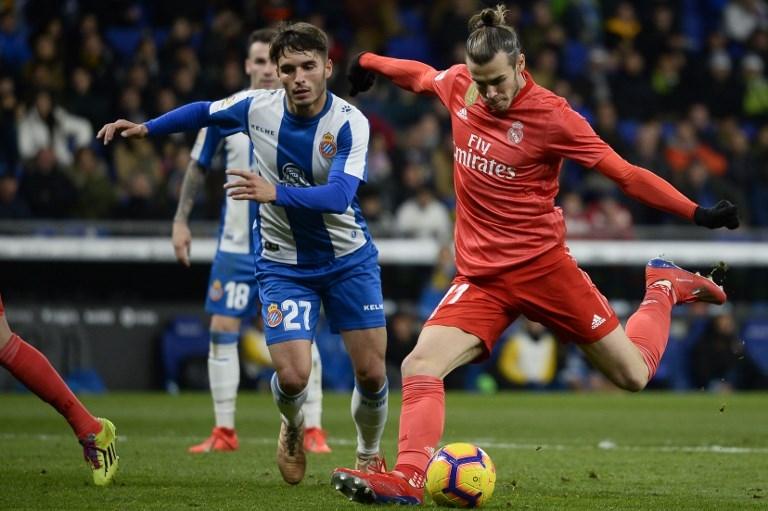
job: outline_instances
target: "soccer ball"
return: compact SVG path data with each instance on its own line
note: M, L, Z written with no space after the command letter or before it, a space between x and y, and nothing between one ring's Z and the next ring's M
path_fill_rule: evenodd
M467 508L480 507L488 502L494 491L496 476L495 466L489 456L481 449L473 444L465 443L453 443L445 446L436 452L427 466L425 488L437 505L441 506Z

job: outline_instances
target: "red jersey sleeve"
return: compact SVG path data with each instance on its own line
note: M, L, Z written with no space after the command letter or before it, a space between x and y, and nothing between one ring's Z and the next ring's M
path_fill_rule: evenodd
M574 161L586 168L592 168L612 150L609 145L598 136L583 116L573 110L564 102L560 105L556 106L550 119L546 145L547 149L557 155Z
M437 95L445 105L448 101L458 71L461 65L456 65L444 71L439 71L426 64L416 61L386 57L367 52L362 55L359 61L361 66L384 76L392 81L399 87L416 93Z
M669 183L649 170L631 164L618 155L615 151L611 150L609 154L595 166L599 172L616 182L625 194L651 207L691 220L698 205L691 201Z

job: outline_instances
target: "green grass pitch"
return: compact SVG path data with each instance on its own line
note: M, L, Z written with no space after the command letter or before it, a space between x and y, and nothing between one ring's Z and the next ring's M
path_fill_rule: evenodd
M492 396L449 393L445 441L471 441L486 449L496 464L499 479L488 509L548 510L733 510L768 509L768 395L764 394L564 394L505 393ZM211 400L205 392L174 397L161 394L113 394L83 399L95 413L111 418L118 427L121 471L114 487L94 488L79 448L62 417L31 395L0 395L0 510L86 509L121 510L234 510L363 509L347 501L329 486L329 474L335 466L351 465L354 457L354 431L349 414L349 396L338 394L325 395L324 425L330 432L331 455L309 455L307 476L299 486L283 484L274 462L278 415L269 395L243 391L238 400L238 428L242 444L239 452L193 456L185 452L187 446L202 439L212 426ZM394 461L400 395L392 395L384 448L389 460Z

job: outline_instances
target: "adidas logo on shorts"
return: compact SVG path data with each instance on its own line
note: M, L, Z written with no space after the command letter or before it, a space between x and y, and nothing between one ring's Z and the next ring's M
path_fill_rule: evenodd
M593 330L597 328L601 325L606 321L606 319L596 314L594 314L591 325L591 329Z

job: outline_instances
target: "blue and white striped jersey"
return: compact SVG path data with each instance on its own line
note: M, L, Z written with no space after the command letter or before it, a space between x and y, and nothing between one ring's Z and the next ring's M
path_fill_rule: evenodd
M321 112L312 118L299 117L290 113L285 106L285 91L281 90L247 90L211 104L209 111L212 125L216 125L224 137L236 132L243 132L249 135L254 151L253 167L270 183L294 187L309 187L327 184L330 174L345 173L364 181L367 177L367 152L369 137L369 122L358 109L328 91L327 100ZM283 207L272 204L260 204L256 221L253 226L255 252L266 259L292 265L323 264L352 253L372 242L356 196L343 214L324 213L303 208Z
M226 169L250 170L255 172L252 146L249 137L243 133L237 133L224 137L218 127L210 126L200 130L190 156L206 169L210 169L215 154L221 148ZM249 201L239 201L226 197L222 209L218 245L218 250L222 252L244 254L253 253L252 226L256 218L257 206ZM237 176L227 176L228 180L238 180Z

